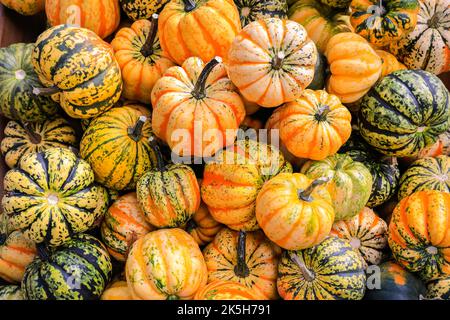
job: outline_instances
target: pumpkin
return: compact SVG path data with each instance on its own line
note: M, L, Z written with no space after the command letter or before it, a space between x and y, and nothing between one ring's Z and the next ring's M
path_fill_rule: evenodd
M278 296L276 288L278 253L274 246L264 235L261 231L251 232L247 233L243 231L238 232L224 227L216 236L213 242L208 245L203 251L208 272L208 281L209 283L219 280L228 280L237 282L243 285L261 295L261 299L276 299Z
M436 190L444 192L450 192L450 157L443 155L435 157L425 157L416 161L405 171L400 180L400 187L398 193L399 199L402 199L418 191L429 190Z
M419 300L425 292L425 287L421 280L413 274L409 272L396 263L391 261L389 261L380 265L378 269L373 269L368 276L366 293L364 299L367 300ZM372 281L370 275L373 274L374 278Z
M5 286L0 286L0 301L9 300L24 300L23 293L20 286L14 285L3 285Z
M152 148L148 139L153 137L151 126L150 111L145 112L129 106L114 108L93 119L84 133L80 143L80 156L90 164L95 174L96 181L104 185L109 188L117 190L129 190L134 189L139 178L148 170L152 168L156 165L156 156Z
M193 215L191 219L187 223L185 229L194 239L197 243L201 246L205 245L211 242L219 231L224 227L212 217L208 210L207 206L203 202L197 211Z
M120 9L118 0L71 0L67 1L57 0L45 0L45 9L48 23L50 26L54 26L62 24L73 24L94 31L100 38L105 38L113 33L119 25L120 21Z
M316 179L327 176L330 180L327 185L330 195L332 195L332 200L335 213L335 221L348 219L358 214L365 206L370 196L372 181L372 175L365 165L357 161L353 161L351 156L337 154L320 161L309 161L304 164L300 172L304 174L309 178Z
M314 75L314 70L317 58L317 50L314 44L307 36L306 30L300 25L294 21L272 18L255 21L247 25L236 37L232 43L228 55L228 73L231 80L247 100L264 107L276 107L283 103L292 101L300 97L305 88L312 82Z
M45 120L44 122L30 123L21 123L14 121L9 121L6 126L4 132L4 137L1 142L1 151L5 158L6 164L11 168L16 167L22 157L27 154L42 151L53 147L70 148L76 148L77 139L75 131L65 119L58 117L57 118Z
M244 285L238 282L226 280L218 280L208 284L197 292L194 299L197 300L263 300L263 297L259 293Z
M46 248L42 246L39 247L39 257L34 260L26 269L22 284L25 298L29 300L95 300L99 299L111 277L112 271L111 261L106 249L102 243L92 236L85 234L78 234L57 248Z
M327 64L325 56L323 54L319 53L315 68L313 81L311 82L307 88L307 89L316 90L323 90L325 86L325 84L327 73Z
M0 3L5 6L23 15L27 16L34 15L44 10L45 2L45 0L0 0Z
M386 51L382 50L376 50L376 53L379 55L382 60L382 69L380 77L380 79L389 74L395 71L407 69L405 65L398 61L396 57L390 53Z
M377 46L384 46L388 45L392 42L401 39L415 28L417 21L419 9L419 4L418 0L352 0L350 7L350 22L354 28L355 32L367 39L371 43Z
M175 0L168 3L161 12L159 22L159 30L161 47L171 60L181 66L188 57L197 57L204 61L209 61L218 56L225 59L231 44L236 35L241 29L239 13L232 0Z
M316 45L319 52L323 53L330 38L336 34L342 32L351 32L352 30L347 22L348 16L339 13L335 13L332 8L326 5L322 4L315 0L297 0L288 10L289 19L299 23L305 28L310 38Z
M158 17L155 13L151 22L147 20L139 20L135 22L129 27L120 29L111 43L116 58L122 71L123 85L123 97L130 100L136 100L150 105L151 97L151 90L156 82L169 67L174 66L172 62L163 55L157 35Z
M251 231L259 228L255 216L255 203L257 195L265 181L283 172L292 172L292 166L284 160L283 155L272 145L250 139L243 139L236 142L234 146L220 151L215 155L213 160L206 164L201 185L201 193L202 199L208 207L209 212L215 220L226 225L234 230L242 230Z
M283 253L278 266L278 278L277 283L278 291L281 297L286 300L359 300L363 298L365 290L366 278L363 268L364 263L362 258L352 247L347 241L336 237L328 237L319 244L314 247L303 250L291 251L286 251Z
M127 284L125 275L126 274L122 273L118 276L111 282L103 293L100 299L103 300L132 300L131 294Z
M139 239L133 244L126 263L126 277L131 295L134 300L173 300L180 299L184 300L193 299L196 292L205 286L207 281L207 271L205 261L196 241L186 232L177 228L171 229L162 229L151 232Z
M225 66L219 58L215 58L205 65L203 61L195 56L186 60L181 67L176 66L167 69L163 77L158 80L153 88L151 95L153 110L152 128L157 136L168 144L174 154L185 157L195 156L200 157L208 157L224 147L233 143L236 137L236 131L245 116L245 109L242 101L234 86L228 78Z
M320 0L321 3L325 5L331 6L332 8L336 8L341 9L349 7L350 4L352 0Z
M386 76L362 99L358 120L361 136L377 151L390 156L413 156L418 154L420 150L435 143L440 135L450 128L450 104L449 93L440 79L428 72L420 70L400 70Z
M446 277L446 278L439 279L432 281L430 281L427 285L427 292L425 296L426 299L434 299L438 300L439 299L446 300L450 300L450 277Z
M38 37L32 55L32 63L41 81L47 88L34 88L32 92L39 96L51 95L54 100L58 102L68 115L74 118L88 118L93 117L109 109L119 100L122 89L122 79L119 65L116 60L111 47L93 32L87 29L66 25L59 25L46 30Z
M15 120L28 121L34 122L39 121L43 121L49 116L56 114L58 106L50 97L42 96L37 96L32 93L34 87L40 87L42 86L31 62L31 55L35 44L16 43L0 49L0 110L2 114L8 118Z
M275 17L282 19L287 19L287 12L288 8L286 0L264 0L260 1L252 0L233 0L239 12L242 27L244 27L248 24L254 21L266 18Z
M424 281L433 280L440 277L450 275L450 254L447 249L450 245L450 230L447 223L450 219L450 193L433 190L426 190L417 192L401 200L394 210L389 226L389 245L396 260L407 269L412 272L417 272Z
M91 229L93 229L101 226L103 220L108 209L119 196L119 193L115 190L110 189L106 188L101 185L97 184L98 194L98 200L96 209L94 211L95 221Z
M130 19L135 21L142 19L150 19L153 14L160 12L169 1L170 0L120 0L120 4L123 10Z
M314 160L324 160L327 156L335 154L338 150L347 140L350 136L351 132L351 113L342 105L337 96L329 94L323 90L314 91L309 89L304 92L303 96L293 102L288 103L274 111L266 124L266 128L271 129L278 129L280 140L290 153L299 158L306 158Z
M106 246L109 252L116 260L125 261L130 248L134 241L143 236L154 229L153 225L148 224L143 213L139 205L135 191L119 197L109 208L101 225L101 234L103 242Z
M392 42L389 47L390 52L391 52L410 69L422 69L435 74L443 73L450 70L450 39L447 31L450 27L450 12L449 8L450 4L450 0L419 0L420 10L419 9L417 24L414 30L398 41Z
M261 228L269 239L281 247L288 250L297 250L311 247L321 242L330 233L335 216L334 210L332 204L332 199L327 189L323 184L329 180L328 177L312 180L300 173L283 173L266 182L263 186L257 197L256 204L256 218Z
M350 245L361 254L364 259L364 268L366 269L368 265L377 265L382 261L383 255L382 251L387 245L387 225L385 221L379 218L379 216L371 209L366 207L361 210L359 214L351 218L351 219L338 221L334 223L330 234L349 241Z
M9 215L9 230L21 230L25 237L37 243L45 242L55 246L59 245L70 238L75 234L88 230L94 223L96 218L95 213L99 196L98 188L94 183L94 173L87 162L78 158L71 150L59 148L53 148L37 153L33 153L23 156L17 167L7 172L4 178L4 184L5 194L2 200L2 206L5 213Z

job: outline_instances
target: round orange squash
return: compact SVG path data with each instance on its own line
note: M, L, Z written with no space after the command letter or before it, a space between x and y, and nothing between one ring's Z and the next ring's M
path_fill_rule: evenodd
M223 225L216 221L211 215L208 210L207 206L203 203L201 203L200 207L192 217L187 223L185 229L194 239L200 246L206 245L212 241L217 233L222 229Z
M102 300L132 300L132 299L128 285L126 281L125 275L122 273L114 280L113 280L103 293L101 297L99 298Z
M197 300L263 300L264 298L257 292L238 282L232 281L223 280L219 280L210 283L202 289L197 292L194 299Z
M44 10L45 4L45 0L0 0L0 3L5 6L19 13L19 14L27 16L34 15Z
M382 50L376 50L376 52L382 60L382 69L380 77L381 78L395 71L407 69L405 65L398 61L396 57L392 54L386 51Z

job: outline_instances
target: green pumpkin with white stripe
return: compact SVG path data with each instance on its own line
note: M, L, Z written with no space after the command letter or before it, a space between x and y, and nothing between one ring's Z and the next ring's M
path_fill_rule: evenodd
M0 301L9 300L25 300L20 286L14 285L6 285L4 286L0 286Z
M87 162L78 158L71 150L60 148L53 148L37 153L32 153L24 156L19 163L18 167L7 172L4 178L4 184L5 194L2 200L2 206L5 213L9 215L9 226L11 230L21 230L24 236L37 243L45 242L55 246L60 245L76 234L87 230L95 223L99 194L98 188L94 183L94 173Z
M58 106L50 97L42 96L37 96L33 94L33 88L42 86L31 62L31 54L34 48L34 44L17 43L0 49L0 110L2 114L8 118L16 120L33 122L45 120L49 115L57 114Z
M286 0L233 0L239 12L242 27L244 27L251 22L261 19L274 17L282 19L287 19L287 15L288 7Z
M27 268L22 283L25 298L32 300L95 300L99 299L110 279L112 274L112 267L111 260L107 251L103 244L98 240L92 236L85 234L78 234L57 248L47 248L41 247L39 255Z
M402 176L400 182L400 186L398 194L399 200L400 200L418 191L429 190L436 190L444 192L450 192L450 157L444 155L434 157L426 157L415 161L406 171Z
M435 143L440 135L450 128L450 100L448 91L440 79L428 72L420 70L401 70L391 73L380 80L363 98L358 119L361 136L376 150L386 155L399 157L410 156L416 156L423 149Z

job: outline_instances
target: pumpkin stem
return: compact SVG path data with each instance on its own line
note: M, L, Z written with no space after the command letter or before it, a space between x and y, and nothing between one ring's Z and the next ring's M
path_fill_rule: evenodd
M323 184L327 183L330 179L330 177L324 177L316 179L304 190L299 190L298 193L298 198L301 200L308 202L312 202L313 201L313 197L312 199L311 195L315 188Z
M156 140L153 136L150 136L149 139L150 145L156 155L157 164L157 168L162 174L166 169L166 168L164 164L164 160L163 159L162 154Z
M321 121L325 121L327 118L328 113L331 111L330 107L327 105L321 105L318 110L316 114L314 116L316 120L316 121L321 122Z
M438 28L439 24L439 14L437 13L433 15L431 19L427 21L427 23L429 28L436 28L434 29Z
M48 96L61 92L61 88L60 90L57 86L52 86L54 87L43 88L45 87L39 88L35 87L32 91L34 95L41 96Z
M300 268L302 274L306 281L310 282L314 281L315 277L314 273L306 267L303 257L300 255L295 254L297 253L291 252L288 254L290 255L290 259Z
M48 261L50 257L50 253L49 253L47 245L44 243L40 243L36 245L37 253L38 253L38 257L43 261Z
M30 139L30 141L34 144L39 144L42 140L42 139L41 135L40 135L33 130L30 124L31 123L26 122L22 124L23 127Z
M277 70L281 69L285 55L283 51L279 51L275 57L272 60L271 64L273 69Z
M156 37L158 26L158 14L154 13L152 16L150 31L143 46L142 47L140 53L146 58L151 55L153 54L153 45Z
M197 99L199 100L205 98L205 87L207 79L210 73L214 68L216 65L222 62L222 59L219 57L215 57L210 61L206 64L198 78L196 83L194 89L191 94Z
M129 127L128 130L128 134L133 140L137 142L141 139L142 135L142 130L144 125L147 120L147 117L143 116L140 116L137 121L135 125L133 127Z
M167 300L179 300L179 297L176 295L168 295L166 299Z
M196 4L195 1L191 0L183 0L184 6L184 10L185 12L189 12L195 9L196 8Z
M249 269L246 263L246 232L244 231L239 231L237 250L238 257L237 258L237 264L234 269L235 274L239 277L244 278L248 276L249 274Z

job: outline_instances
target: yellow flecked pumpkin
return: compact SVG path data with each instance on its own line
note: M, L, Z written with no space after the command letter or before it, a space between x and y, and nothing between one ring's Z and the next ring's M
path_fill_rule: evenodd
M27 16L34 15L44 10L45 4L45 0L0 0L0 3L5 6L23 15Z

